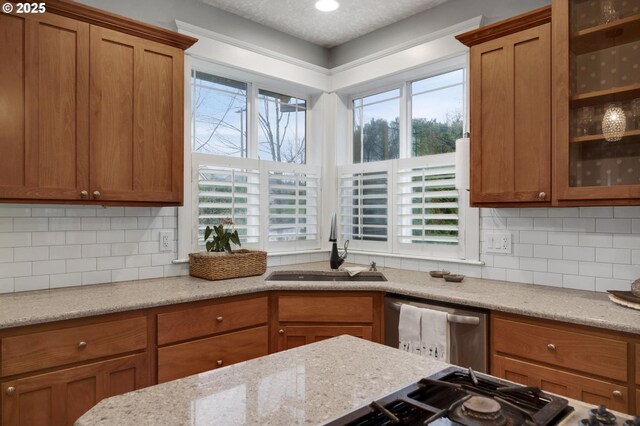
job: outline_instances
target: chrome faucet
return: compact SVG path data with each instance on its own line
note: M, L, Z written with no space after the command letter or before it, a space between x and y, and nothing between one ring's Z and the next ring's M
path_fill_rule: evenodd
M339 268L344 262L347 257L347 251L349 243L349 240L346 240L344 244L344 251L342 255L340 255L337 246L337 238L336 217L336 213L333 213L331 220L331 224L329 240L332 244L332 247L329 260L331 269L334 270L338 270Z

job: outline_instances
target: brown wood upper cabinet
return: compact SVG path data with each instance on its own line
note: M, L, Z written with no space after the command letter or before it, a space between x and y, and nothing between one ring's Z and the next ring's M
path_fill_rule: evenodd
M471 130L471 202L473 206L544 205L549 205L551 201L551 14L550 6L456 37L470 48Z
M52 202L98 204L130 204L145 203L177 205L182 203L183 168L183 49L194 43L195 39L123 18L72 2L62 1L49 3L45 14L0 14L0 55L3 59L0 69L0 165L0 202Z

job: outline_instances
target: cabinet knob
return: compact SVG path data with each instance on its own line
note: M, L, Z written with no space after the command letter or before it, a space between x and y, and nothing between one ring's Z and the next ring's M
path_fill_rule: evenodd
M216 321L220 323L221 322L223 322L223 318L224 320L223 316L218 316L216 319Z
M99 190L98 192L97 190L93 192L93 197L97 199L98 198L100 198L101 194Z
M15 392L15 387L11 386L6 389L6 394L9 395L9 396L14 394Z
M612 395L616 398L622 398L623 395L621 391L617 390L614 390L612 393Z
M78 345L78 349L81 350L85 348L86 348L87 344L85 341L80 341Z
M221 367L222 367L224 363L223 360L218 360L217 363L218 366Z
M283 329L279 329L278 332L281 336L282 335L284 334L284 330Z
M544 192L540 192L538 196L539 199L541 200L545 200L546 198L546 193Z
M80 197L83 199L87 199L89 195L88 191L84 190L83 189L80 193Z
M556 347L555 345L550 343L550 344L547 345L547 349L550 351L556 351Z

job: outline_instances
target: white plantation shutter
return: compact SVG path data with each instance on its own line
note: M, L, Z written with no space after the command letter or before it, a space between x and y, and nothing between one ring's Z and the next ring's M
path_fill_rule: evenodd
M318 212L319 196L319 176L312 174L270 170L268 174L269 211L268 218L268 236L269 242L282 242L291 241L302 242L306 241L319 246Z
M339 177L340 225L340 236L342 241L351 240L352 248L371 249L386 249L389 245L390 212L389 192L390 174L388 168L391 162L367 163L364 169L347 166L340 169Z
M197 199L197 240L199 246L203 245L203 236L206 226L211 226L219 224L221 218L231 218L234 223L234 227L238 232L243 246L257 246L260 242L260 170L216 166L204 164L199 164L197 169Z
M396 176L396 185L397 189L396 202L397 241L400 251L413 252L426 252L430 255L440 257L448 257L460 253L461 231L461 212L459 194L455 187L455 166L452 154L437 156L440 161L424 165L418 165L415 161L404 163L400 160Z

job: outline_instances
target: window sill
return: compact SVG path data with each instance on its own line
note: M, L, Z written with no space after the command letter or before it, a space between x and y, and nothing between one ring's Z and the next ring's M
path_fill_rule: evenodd
M485 262L478 260L456 259L447 258L427 257L418 255L408 254L386 253L382 252L366 251L359 250L361 251L350 250L348 254L361 255L372 256L376 256L407 259L422 260L437 262L468 265L483 266L485 265Z

